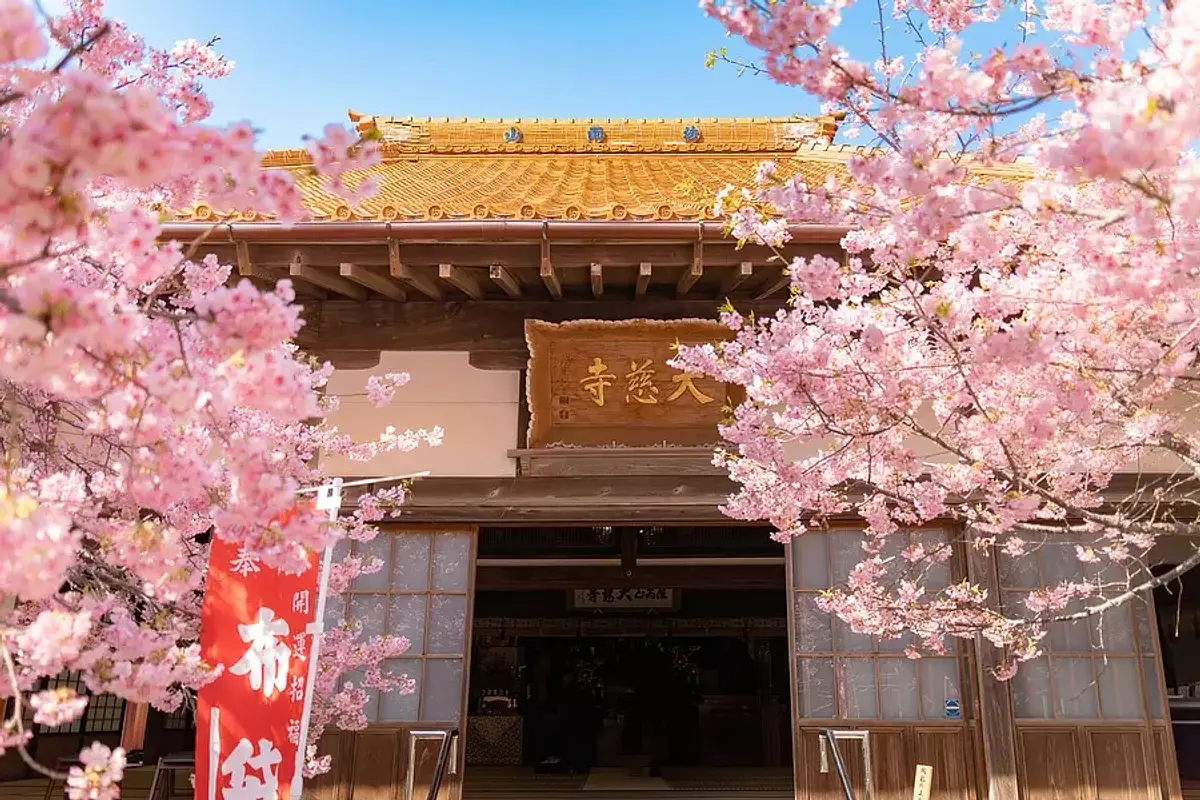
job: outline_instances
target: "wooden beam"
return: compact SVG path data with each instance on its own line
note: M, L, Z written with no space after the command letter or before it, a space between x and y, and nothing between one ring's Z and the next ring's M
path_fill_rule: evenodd
M602 296L604 291L603 268L601 264L597 263L592 263L589 268L590 284L593 297L598 298Z
M366 300L368 296L366 289L334 273L329 269L310 266L303 263L301 256L297 253L289 269L289 275L293 278L299 279L321 288L354 300L361 301Z
M497 264L489 265L489 278L495 283L510 297L520 297L521 293L521 289L520 285L514 276L504 266Z
M519 524L537 522L583 525L633 522L656 523L730 523L719 510L735 487L726 476L654 476L556 477L426 478L415 483L405 506L405 519L409 522L459 522Z
M606 297L602 300L523 300L500 299L471 302L417 302L397 303L380 299L359 303L333 299L316 305L304 316L308 322L302 330L301 343L311 349L343 350L491 351L527 354L524 326L527 319L561 322L577 319L617 320L634 318L667 320L697 318L716 319L719 304L714 300L678 300L647 297L639 301ZM781 301L759 302L738 302L737 307L742 314L770 315L783 306Z
M745 589L784 589L786 576L784 565L744 565L722 566L718 564L689 566L644 566L645 562L636 567L525 567L489 566L486 560L478 561L475 590L501 591L528 590L533 586L543 590L572 589L584 587L627 588L654 588L697 589L715 587Z
M444 263L439 265L438 270L439 278L463 292L474 300L481 300L484 295L483 289L475 278L461 269L451 264Z
M359 350L325 350L304 348L305 352L319 359L330 362L336 369L347 370L359 370L370 369L379 365L381 358L381 351Z
M742 262L734 269L730 270L722 282L719 292L721 297L725 297L741 284L752 276L753 272L753 263L748 262Z
M688 267L680 278L677 285L677 296L684 297L687 293L703 274L704 265L703 254L703 244L698 242L693 247L693 257L691 265Z
M389 272L391 276L408 284L418 291L434 300L439 300L443 297L441 290L432 280L417 272L401 261L400 244L394 240L388 240Z
M637 279L635 287L635 299L644 296L649 285L652 273L652 264L649 262L641 262L639 266Z
M551 296L556 299L562 299L563 295L560 280L550 258L550 248L548 240L543 240L541 244L540 259L540 276Z
M993 672L1001 661L999 651L981 636L975 636L975 673L979 702L980 723L986 767L986 800L1017 800L1020 796L1017 777L1016 728L1009 683L998 680ZM994 548L990 555L968 544L966 548L967 571L969 580L987 592L989 606L998 610L1000 606L1001 589Z
M554 266L561 276L565 270L586 269L591 263L636 265L640 262L651 262L659 273L664 268L679 270L693 262L693 241L564 242L550 239ZM405 264L435 268L438 263L451 263L461 267L486 269L493 264L505 264L512 272L517 267L529 265L536 272L541 247L540 240L522 241L500 240L453 243L433 241L394 239L399 243ZM249 240L251 261L260 267L281 271L287 267L293 254L298 251L304 255L306 263L325 264L353 263L369 267L387 267L389 262L386 239L358 241L334 237L328 240L319 238L300 244ZM743 261L751 261L757 265L769 264L777 254L769 248L748 243L740 247L731 240L727 242L704 242L704 265L707 272L734 266ZM794 256L807 257L819 253L842 263L843 253L837 246L788 242L779 250L787 262ZM209 238L198 249L198 254L214 253L223 261L234 263L235 242Z
M405 301L407 296L403 289L395 282L386 276L380 275L356 264L342 263L339 269L341 277L346 279L377 293L396 301Z
M762 290L753 298L756 300L764 300L773 296L781 290L790 286L791 280L790 275L786 266L780 268L780 274L773 279L769 279Z
M144 748L148 714L150 706L146 703L134 703L128 702L125 704L120 739L120 745L127 752Z
M247 278L255 278L274 282L276 278L268 271L261 267L256 267L251 257L248 244L244 242L236 242L235 247L238 275Z

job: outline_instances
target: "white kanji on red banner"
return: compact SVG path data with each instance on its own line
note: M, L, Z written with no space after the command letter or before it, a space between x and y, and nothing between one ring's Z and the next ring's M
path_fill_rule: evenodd
M229 776L230 784L223 789L222 800L276 800L279 794L278 769L283 757L268 739L259 739L257 753L249 739L242 738L221 765L221 776ZM258 775L249 774L250 769L256 771Z
M196 800L299 800L303 759L305 703L316 644L312 638L319 630L317 615L322 570L320 553L309 553L308 568L298 573L283 573L247 555L238 544L214 536L210 546L209 570L201 616L200 643L204 661L225 670L199 690L197 707Z
M238 624L239 636L249 647L242 656L229 670L233 675L246 675L252 689L262 691L264 697L269 698L276 692L283 692L287 687L290 653L288 645L279 639L289 636L290 628L286 620L276 619L274 610L268 607L260 607L252 624Z

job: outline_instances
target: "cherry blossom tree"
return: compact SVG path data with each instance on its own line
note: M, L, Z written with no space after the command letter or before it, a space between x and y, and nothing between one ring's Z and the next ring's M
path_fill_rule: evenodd
M866 521L863 560L821 602L859 633L889 638L916 633L923 648L941 651L948 636L981 636L1005 651L1000 678L1039 653L1048 623L1104 614L1200 563L1196 548L1164 574L1150 573L1150 550L1165 537L1200 535L1195 516L1200 460L1195 357L1200 338L1200 169L1195 146L1200 120L1200 1L1025 0L1015 3L961 0L702 0L704 10L758 53L751 61L717 50L709 58L805 91L844 117L845 134L869 137L829 179L809 184L786 162L762 164L752 185L723 190L715 204L737 238L779 247L788 240L787 222L815 222L844 227L844 258L795 258L786 263L793 289L786 309L767 319L745 318L729 307L722 318L737 334L730 345L686 349L680 364L746 388L746 398L722 430L728 445L717 457L740 486L725 510L736 519L769 520L784 540L851 516ZM1041 547L1069 547L1079 563L1075 575L1001 607L976 574L943 590L927 584L932 565L950 559L955 548L1020 560ZM941 544L921 526L944 526L948 519L961 534L958 545Z
M211 109L200 82L224 75L232 67L207 44L186 42L159 51L104 13L100 0L75 0L62 15L49 16L28 0L0 0L0 495L0 695L8 699L0 750L17 747L30 766L48 775L27 753L26 708L37 725L56 726L80 717L88 700L65 690L36 691L44 678L78 671L88 689L172 711L215 674L198 656L198 616L209 537L222 536L265 565L286 569L340 538L367 540L403 498L403 485L361 499L356 510L336 524L298 506L297 491L327 480L313 462L318 451L367 460L379 453L438 443L441 431L384 431L376 442L357 443L321 421L337 404L319 391L332 371L291 344L302 323L292 288L285 280L268 291L230 280L230 266L194 257L197 242L159 241L159 214L201 196L217 207L256 208L285 222L302 217L301 196L285 173L261 170L252 127L245 123L222 130L202 124ZM354 628L329 632L324 645L312 729L314 742L325 726L363 727L365 690L412 691L411 680L385 673L383 660L401 654L408 642L391 637L363 638ZM353 172L378 158L377 147L336 126L308 145L331 190L352 198L372 189ZM71 797L114 797L125 755L97 744L87 749L68 780ZM336 567L334 589L383 565L351 557ZM375 378L366 389L375 403L387 403L406 375ZM342 685L338 676L352 669L366 676L361 686ZM326 767L311 751L310 772Z

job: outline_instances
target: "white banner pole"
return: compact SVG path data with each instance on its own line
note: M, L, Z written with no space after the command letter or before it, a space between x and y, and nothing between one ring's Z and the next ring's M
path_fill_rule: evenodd
M307 626L306 633L313 635L308 657L308 676L306 680L304 701L297 748L295 770L290 789L291 800L301 800L303 789L303 769L306 759L308 746L307 742L315 681L317 677L321 636L323 628L327 592L332 563L333 547L328 545L322 554L316 610L313 622ZM317 510L328 510L330 523L336 523L342 503L342 479L336 478L333 482L317 489Z
M321 561L318 594L314 621L307 626L306 632L313 637L309 652L308 675L305 686L305 694L297 749L295 771L290 788L290 800L301 800L303 789L302 769L306 760L308 735L314 687L317 671L321 635L324 629L324 620L328 586L332 562L333 549L331 545L324 550ZM428 471L401 475L362 479L348 482L336 477L330 484L298 490L297 494L316 494L316 508L329 511L329 522L337 522L343 500L342 491L345 487L393 483L427 477Z

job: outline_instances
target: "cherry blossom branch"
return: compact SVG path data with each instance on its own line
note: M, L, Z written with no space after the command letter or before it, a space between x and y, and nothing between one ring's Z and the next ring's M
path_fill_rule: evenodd
M6 675L12 689L13 713L9 720L14 724L18 739L15 746L24 764L37 773L53 781L66 781L68 776L43 766L29 753L26 746L27 732L24 727L24 708L14 661L8 646L8 634L0 630L0 658L3 662Z

